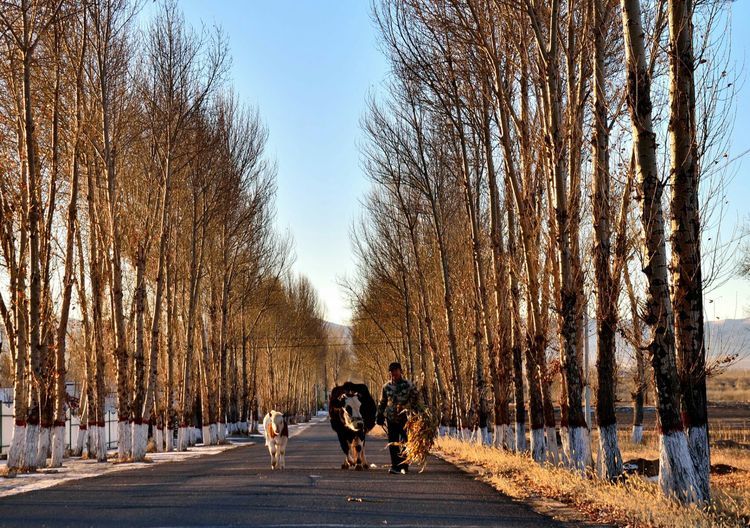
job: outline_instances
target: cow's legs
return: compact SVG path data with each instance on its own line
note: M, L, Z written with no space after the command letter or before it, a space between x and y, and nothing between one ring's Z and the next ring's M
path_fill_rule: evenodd
M276 469L277 463L277 449L276 444L273 440L269 445L269 450L271 457L271 467L272 469Z
M351 451L350 455L354 462L355 470L361 471L363 468L361 460L362 458L362 447L361 440L356 436L352 443Z
M285 451L288 439L287 437L281 437L278 447L277 446L278 453L279 469L285 469Z
M363 440L361 444L361 449L359 453L360 455L360 462L363 468L365 469L369 469L370 467L366 459L365 454L365 441Z
M356 439L348 442L348 448L346 452L346 457L344 462L341 467L343 469L348 469L351 467L355 466L356 462L356 456L354 448L354 444L356 441Z

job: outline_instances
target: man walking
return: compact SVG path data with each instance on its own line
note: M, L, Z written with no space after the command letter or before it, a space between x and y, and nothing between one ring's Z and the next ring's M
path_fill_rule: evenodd
M407 441L405 426L408 418L407 411L418 411L421 407L418 390L412 382L403 377L403 372L400 363L394 362L389 365L391 380L383 386L381 398L378 406L377 425L383 425L387 422L387 429L391 462L390 474L407 474L409 465L406 463L402 445Z

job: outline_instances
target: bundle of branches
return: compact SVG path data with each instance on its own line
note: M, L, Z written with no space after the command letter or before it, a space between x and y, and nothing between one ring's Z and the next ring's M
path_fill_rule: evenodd
M405 430L407 434L407 440L403 446L407 464L421 465L420 473L426 467L426 458L432 447L438 431L439 422L435 415L429 410L426 409L422 411L410 413L409 417L405 426Z

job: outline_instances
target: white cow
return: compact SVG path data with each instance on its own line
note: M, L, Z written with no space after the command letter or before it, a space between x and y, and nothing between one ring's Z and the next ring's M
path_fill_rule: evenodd
M288 425L287 418L281 413L271 409L265 416L263 420L265 443L269 450L272 462L271 469L285 469L285 453L288 440Z

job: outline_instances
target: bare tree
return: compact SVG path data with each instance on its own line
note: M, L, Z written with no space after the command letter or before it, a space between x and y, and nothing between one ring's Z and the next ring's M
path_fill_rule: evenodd
M693 13L694 5L692 0L670 0L668 4L669 19L670 105L669 135L670 139L670 172L671 192L670 211L672 228L670 237L672 254L671 265L673 285L672 299L675 316L675 348L678 355L684 425L687 429L688 443L697 481L696 495L699 501L708 501L710 497L709 475L710 469L706 383L706 354L704 334L703 281L701 266L701 225L699 203L699 183L700 177L696 115L693 40Z
M689 501L697 500L698 485L679 413L679 386L675 353L674 322L669 289L664 221L661 201L665 184L659 177L656 155L656 139L652 125L651 78L647 66L641 16L640 0L621 0L626 56L628 105L631 116L636 171L638 175L641 204L641 220L644 231L645 274L648 281L648 292L645 321L650 328L650 342L648 346L654 371L660 428L660 464L659 483L664 492Z

